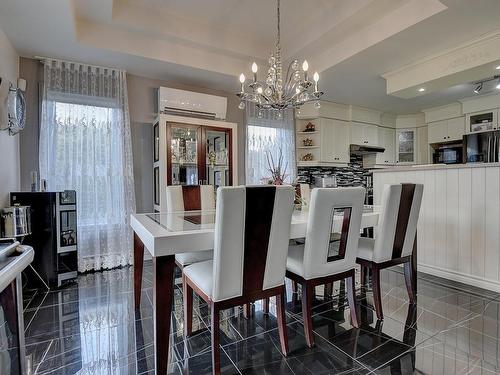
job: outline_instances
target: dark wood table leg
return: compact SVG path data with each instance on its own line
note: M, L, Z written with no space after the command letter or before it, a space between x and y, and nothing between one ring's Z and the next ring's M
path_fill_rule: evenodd
M413 284L415 296L417 295L417 262L418 258L417 253L417 233L416 231L415 237L412 254L412 260L411 264L412 270Z
M171 322L171 315L173 302L174 284L175 256L171 255L170 256L156 257L153 258L153 298L154 320L155 356L155 362L156 374L162 375L167 373L168 364L169 342Z
M142 283L143 269L144 249L144 245L140 238L134 232L134 293L135 309L139 309L140 305Z

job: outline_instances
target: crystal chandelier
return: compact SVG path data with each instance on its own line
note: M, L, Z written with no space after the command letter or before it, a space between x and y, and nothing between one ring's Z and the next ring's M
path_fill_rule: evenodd
M281 57L280 34L280 0L277 0L277 39L274 53L272 53L269 59L269 66L265 82L257 80L258 65L254 62L252 66L253 79L245 92L245 75L242 73L239 78L241 85L241 91L236 94L240 99L239 109L245 109L245 102L254 103L258 109L272 109L280 111L289 108L298 108L305 103L315 101L315 107L321 106L319 100L323 94L318 88L319 75L316 71L313 76L314 83L309 80L308 73L308 62L304 60L301 70L298 60L294 59L289 65L284 77Z

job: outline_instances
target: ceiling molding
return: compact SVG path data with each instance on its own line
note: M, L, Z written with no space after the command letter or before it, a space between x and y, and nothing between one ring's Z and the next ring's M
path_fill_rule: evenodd
M492 67L500 61L500 29L465 43L459 46L429 57L382 75L386 79L387 89L387 94L403 98L411 98L466 82L470 82L491 76L496 73ZM425 87L425 92L418 92L418 87Z

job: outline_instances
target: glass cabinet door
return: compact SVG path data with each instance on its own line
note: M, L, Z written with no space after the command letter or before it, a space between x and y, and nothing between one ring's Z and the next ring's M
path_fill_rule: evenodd
M198 147L200 139L200 131L199 127L192 127L183 125L171 124L169 131L168 164L168 184L173 185L195 185L199 184L200 177L199 162L199 151Z
M416 134L415 129L403 129L397 131L397 162L410 164L415 163L416 159Z
M231 160L231 132L229 129L207 128L205 130L205 183L216 187L232 185Z

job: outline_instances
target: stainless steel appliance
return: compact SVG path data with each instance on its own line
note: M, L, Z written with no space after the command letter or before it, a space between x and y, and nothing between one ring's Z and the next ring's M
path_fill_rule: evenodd
M333 188L337 187L337 180L335 176L333 175L326 175L322 176L315 176L315 186L318 187L324 187Z
M6 238L15 238L31 234L31 230L30 207L26 206L15 205L15 206L5 208L1 210L1 216L2 226L1 237Z
M467 114L466 118L466 122L469 132L477 132L495 130L498 128L498 123L497 114L496 110L491 110L489 111L479 112Z
M436 146L433 150L433 164L458 164L463 162L463 143L456 143L454 144L441 144Z
M487 163L500 161L500 131L492 131L470 134L464 136L463 139L464 161L469 163L472 162L485 162Z

